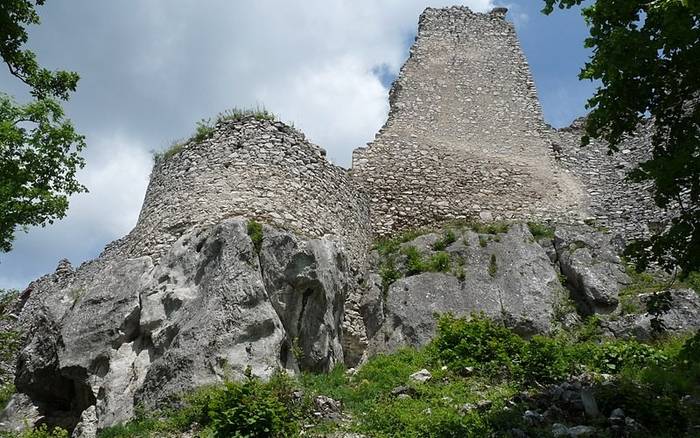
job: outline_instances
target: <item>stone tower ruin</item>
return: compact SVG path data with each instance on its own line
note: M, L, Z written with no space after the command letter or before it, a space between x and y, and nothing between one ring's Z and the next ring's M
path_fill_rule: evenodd
M464 6L441 9L427 8L420 18L418 35L407 60L390 92L390 113L387 121L372 143L353 152L352 175L369 195L372 229L381 236L394 231L452 219L475 217L490 219L572 218L581 214L584 201L584 192L579 182L557 166L533 81L512 24L505 21L505 8L497 8L488 14L475 13Z

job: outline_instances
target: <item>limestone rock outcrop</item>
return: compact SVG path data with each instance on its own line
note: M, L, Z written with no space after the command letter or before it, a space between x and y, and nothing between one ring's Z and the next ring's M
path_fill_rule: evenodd
M478 233L469 229L454 229L454 241L443 249L436 250L435 245L445 236L438 233L427 233L404 243L393 254L381 256L375 252L361 308L369 338L369 354L391 351L407 346L419 347L427 344L435 335L437 323L435 315L447 313L466 317L479 312L502 322L524 336L575 326L586 316L597 315L603 332L610 336L648 340L654 336L646 305L651 293L626 292L627 308L622 307L620 294L633 282L626 272L626 266L619 256L616 243L620 237L613 233L600 231L588 226L557 225L552 237L533 236L526 224L511 224L507 231L493 234ZM660 317L668 333L686 333L700 328L700 296L694 290L670 287L671 309ZM449 260L449 267L438 272L411 272L409 257L410 252L418 252L425 261L442 252ZM383 278L389 257L399 278L387 285Z
M132 417L136 405L155 406L191 388L229 378L242 378L248 367L256 375L264 377L278 369L324 371L343 361L341 330L344 303L352 278L346 254L335 242L327 239L302 239L291 233L265 226L259 253L247 232L247 220L234 218L205 229L195 227L181 236L155 266L149 256L121 261L101 260L73 271L55 273L34 282L19 319L29 338L19 356L15 383L19 392L27 396L45 421L72 429L79 423L80 430L97 430Z
M595 231L586 227L561 226L556 229L554 239L554 245L561 272L565 277L569 286L576 295L577 301L581 303L584 312L588 314L597 313L609 313L615 310L619 302L619 290L631 282L611 240L612 235Z
M501 320L524 335L547 332L553 328L554 309L568 294L559 281L558 275L544 250L535 240L525 224L515 224L504 234L492 235L466 231L444 250L450 257L451 267L448 272L428 272L399 279L388 287L385 300L381 306L374 304L374 310L381 308L383 312L382 316L373 315L367 324L368 330L379 325L372 337L372 348L378 351L391 351L406 345L423 346L434 337L436 325L435 314L451 312L460 317L482 312L490 317ZM430 246L441 237L437 234L429 234L404 244L404 248L409 247L417 248L428 256L433 253ZM375 281L372 296L381 296L377 290L382 286Z

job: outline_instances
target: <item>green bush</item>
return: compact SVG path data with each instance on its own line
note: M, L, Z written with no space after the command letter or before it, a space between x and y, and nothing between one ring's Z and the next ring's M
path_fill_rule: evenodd
M399 272L395 265L394 257L389 255L380 268L380 274L382 281L382 288L385 298L389 288L392 283L402 277L401 272Z
M423 258L417 248L413 246L404 247L401 252L405 255L407 259L406 261L407 275L415 275L424 272L428 270L427 265L423 262Z
M70 436L68 432L61 428L57 427L50 429L45 423L31 430L26 430L18 435L16 435L16 438L67 438Z
M476 222L469 225L473 231L479 234L499 234L508 232L509 228L509 224L505 222L501 222L483 223Z
M527 224L530 231L534 238L538 240L545 238L552 239L554 236L554 229L548 225L532 222L528 222Z
M564 357L564 347L557 341L553 339L541 336L535 336L527 342L520 357L522 377L528 382L551 383L566 377L569 371L569 366Z
M525 342L509 329L489 319L483 315L472 315L471 319L457 318L450 314L445 314L438 319L437 328L437 334L432 345L438 359L450 368L456 370L469 366L475 367L483 370L506 369L513 372L517 365L513 358L518 358L522 353Z
M449 229L444 231L442 237L437 241L433 245L433 250L438 251L442 251L446 249L450 245L456 241L456 234L451 230Z
M402 400L394 400L372 406L363 416L359 431L378 438L447 438L478 437L489 436L492 431L485 417L474 413L463 415L456 409L435 402L427 403L421 400L404 399Z
M263 240L263 226L258 222L254 220L250 220L247 224L247 233L251 240L255 249L256 253L259 253L261 249Z
M257 379L251 378L241 383L235 382L228 382L224 384L223 388L213 395L208 405L209 428L213 433L214 437L228 438L259 437L276 437L283 438L293 436L299 431L297 422L282 399L274 384L264 384Z
M5 385L0 385L0 412L4 409L12 396L16 391L14 385L10 383Z
M609 412L617 407L623 409L626 415L632 418L639 419L646 428L651 431L648 435L638 435L651 437L662 436L695 436L686 434L689 423L700 417L700 410L697 405L682 403L678 397L665 393L659 393L654 387L624 378L610 385L602 385L596 388L595 396L602 411Z
M451 264L449 253L442 251L432 255L428 260L425 260L416 247L409 246L402 249L402 253L406 256L406 267L408 276L415 275L425 272L449 272Z
M209 138L213 135L214 131L214 127L212 124L210 119L202 119L197 122L195 132L191 139L197 142L201 142Z
M171 143L164 151L160 152L154 152L154 161L157 163L164 160L168 160L168 159L184 150L184 146L187 140L176 140Z
M380 255L384 256L398 252L400 250L401 244L408 242L428 232L428 230L414 229L404 231L395 236L381 239L374 243L374 247Z
M427 265L427 270L431 272L449 272L451 264L450 261L450 255L446 252L441 251L433 255L430 259Z
M595 346L591 354L587 356L591 358L590 366L596 370L605 373L618 373L625 367L643 367L653 365L659 365L666 362L667 358L660 352L651 346L633 341L611 341Z
M685 279L685 283L691 288L700 294L700 272L690 272Z

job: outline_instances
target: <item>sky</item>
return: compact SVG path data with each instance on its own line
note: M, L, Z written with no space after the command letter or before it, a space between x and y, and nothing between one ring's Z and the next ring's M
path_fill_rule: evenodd
M388 110L388 89L406 58L416 33L418 17L424 8L461 4L484 13L496 5L509 7L508 19L514 23L532 70L547 122L558 128L585 114L585 102L595 89L591 82L580 82L576 76L590 54L582 46L588 31L578 11L558 11L549 17L541 15L542 0L506 0L496 3L491 0L148 0L73 0L48 2L38 9L43 23L30 29L29 48L35 51L43 67L76 71L81 77L78 88L64 108L79 132L86 136L86 166L77 176L90 192L73 196L66 219L18 233L12 252L0 255L0 288L24 288L30 281L54 270L60 259L68 258L75 266L98 255L107 243L128 233L136 223L153 163L153 151L165 149L173 141L190 136L198 120L211 117L228 108L263 106L305 133L311 141L327 149L330 161L349 168L352 150L371 141L385 121ZM27 88L3 69L0 73L0 90L21 101L26 98Z

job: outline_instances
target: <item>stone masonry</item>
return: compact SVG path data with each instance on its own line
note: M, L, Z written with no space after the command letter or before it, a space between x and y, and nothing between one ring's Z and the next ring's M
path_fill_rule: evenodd
M399 230L447 220L480 217L484 220L541 218L567 221L584 216L585 192L579 181L556 163L529 68L521 50L512 24L506 21L504 8L496 8L489 14L474 13L464 6L442 9L427 9L420 17L419 32L410 54L390 92L391 109L388 120L371 144L354 152L352 174L370 196L372 228L377 234L384 235Z
M354 257L355 261L361 261L369 243L367 202L357 191L345 170L328 162L322 149L308 142L302 133L282 123L249 117L242 121L218 123L212 137L201 142L189 141L182 151L155 164L136 228L125 238L115 243L130 257L149 255L157 262L161 254L188 229L195 225L204 226L215 224L228 217L241 216L252 218L310 237L335 237Z
M647 236L652 232L657 231L670 219L671 214L656 207L650 192L650 184L633 183L625 179L627 174L640 163L651 158L651 146L652 125L648 120L639 126L635 135L625 137L618 147L619 151L609 155L608 143L593 140L590 145L582 148L580 140L583 134L583 118L575 121L570 127L551 132L556 156L562 166L578 178L583 184L586 190L588 208L597 225L604 226L630 239Z

